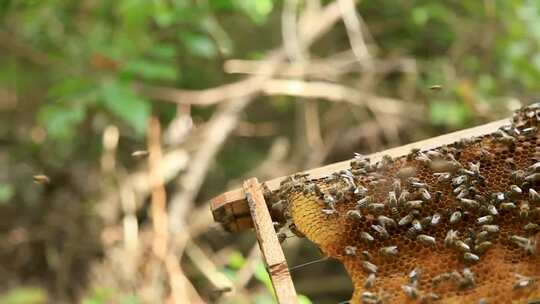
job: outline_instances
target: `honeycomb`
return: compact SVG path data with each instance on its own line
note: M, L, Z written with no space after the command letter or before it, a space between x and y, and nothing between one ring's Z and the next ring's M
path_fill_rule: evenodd
M388 156L373 164L368 158L356 154L349 168L318 179L310 179L308 175L297 175L287 178L271 200L271 209L283 211L294 234L306 237L317 245L323 253L342 262L355 285L351 303L540 303L540 194L540 154L538 124L540 116L540 103L516 111L511 123L488 135L466 139L428 151L412 150L409 154L393 159Z

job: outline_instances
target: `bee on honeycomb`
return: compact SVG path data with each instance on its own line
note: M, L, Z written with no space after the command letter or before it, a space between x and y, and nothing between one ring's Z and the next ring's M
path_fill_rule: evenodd
M540 115L540 103L517 110L511 123L488 135L466 139L428 151L415 150L399 158L385 157L378 163L371 163L370 159L357 154L351 162L351 168L322 178L311 179L307 176L294 176L284 181L276 195L281 199L286 220L292 223L298 235L304 236L316 244L325 254L342 262L352 280L354 287L351 303L536 303L540 298L540 172L540 135L538 131ZM371 252L369 260L357 252Z

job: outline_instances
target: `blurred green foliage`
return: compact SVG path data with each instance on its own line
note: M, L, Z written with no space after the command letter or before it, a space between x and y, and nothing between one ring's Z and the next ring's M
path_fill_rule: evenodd
M37 231L45 231L58 217L70 219L78 224L86 217L95 216L84 202L100 179L84 181L85 190L69 183L76 179L61 170L68 165L82 171L94 168L100 155L101 135L105 126L111 124L120 125L124 156L135 146L143 146L146 123L150 115L158 115L166 127L176 112L176 106L151 100L135 90L136 83L187 89L200 89L234 81L239 77L224 73L222 67L224 60L233 58L256 59L281 43L280 16L283 0L159 0L72 1L0 0L0 94L4 90L16 92L16 106L5 105L0 99L0 144L6 143L7 158L17 164L7 181L0 175L0 206L12 208L7 226L31 223ZM417 122L418 128L404 131L408 139L417 137L415 132L425 132L424 137L506 115L511 100L531 103L540 91L540 2L531 0L437 1L361 0L358 9L378 48L372 52L379 58L406 56L415 59L419 76L414 81L414 101L425 106L424 121ZM238 177L252 168L265 157L271 140L278 136L295 138L296 108L290 97L265 97L264 101L247 109L242 119L251 122L272 122L278 127L273 138L235 138L218 157L208 183L206 196L213 195L230 180ZM25 269L25 278L39 278L56 288L52 268L43 261L45 247L54 245L62 258L64 238L71 237L78 242L82 237L63 227L54 226L55 230L29 251L37 253L28 256L31 270ZM68 205L65 200L41 199L40 195L51 195L54 190L28 191L28 176L52 167L60 171L58 179L74 192ZM311 49L313 58L336 54L351 47L341 22L331 33ZM43 289L21 287L8 290L0 299L0 303L41 303L49 298ZM83 304L106 303L112 298L124 303L137 303L137 299L116 290L96 289L86 293ZM398 72L380 80L377 94L401 98L400 85L405 81ZM257 297L257 303L269 303L273 301L268 275L260 262L255 268L255 279L266 288ZM234 252L222 271L234 280L236 273L246 262L241 252ZM215 108L193 108L191 113L195 121L206 121ZM340 82L353 86L358 80L347 74ZM0 259L23 256L14 249ZM435 92L427 89L434 84L442 84L443 90ZM78 209L83 211L65 216L61 211ZM321 116L331 107L321 102ZM79 290L64 291L74 297ZM56 216L46 217L50 207ZM74 262L70 267L77 270L80 265ZM334 126L322 124L323 131ZM308 299L301 296L302 303L309 303Z

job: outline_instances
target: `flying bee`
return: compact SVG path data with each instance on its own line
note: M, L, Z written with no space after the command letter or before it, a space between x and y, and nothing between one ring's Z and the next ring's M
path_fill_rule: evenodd
M357 247L353 246L345 246L344 251L345 255L348 256L356 256L357 251Z
M146 158L149 154L149 152L145 150L138 150L131 153L131 156L136 159L141 159Z
M398 251L397 246L388 246L386 247L381 247L379 251L381 255L386 256L394 256L398 254Z
M378 267L374 264L368 261L362 261L362 267L364 270L365 271L369 273L377 273Z
M374 237L370 234L368 232L362 231L360 234L360 238L367 243L372 243L374 241Z
M436 240L434 237L424 234L420 234L418 235L417 235L416 239L425 245L434 246L436 245Z
M360 211L358 210L348 210L347 213L347 217L354 220L360 220L362 217L362 215Z
M50 182L50 178L47 176L43 174L37 174L39 175L34 175L33 178L34 183L39 184L49 184Z
M464 260L468 262L478 262L480 258L479 257L479 256L470 252L465 252L463 256Z
M377 219L380 225L384 227L397 227L397 225L395 221L391 218L387 217L383 215L379 215Z
M452 213L450 217L450 222L451 224L455 224L461 221L462 215L463 214L459 211L456 211Z
M377 232L379 236L380 236L385 239L389 238L389 234L387 230L383 226L377 225L371 225L371 228Z
M434 84L436 85L432 85L428 88L433 91L438 91L442 90L443 86L442 88L442 85Z
M376 280L376 276L375 273L370 273L366 279L364 283L364 288L367 289L371 289L374 285Z

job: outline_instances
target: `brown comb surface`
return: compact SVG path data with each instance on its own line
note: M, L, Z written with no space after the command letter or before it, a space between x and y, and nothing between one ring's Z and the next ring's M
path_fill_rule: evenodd
M540 136L537 128L540 115L540 106L534 105L517 111L511 124L490 135L467 139L429 151L413 151L408 155L395 159L387 157L375 165L358 155L351 163L351 168L320 179L311 180L306 176L293 176L283 182L278 194L279 201L273 205L274 210L282 208L298 231L320 247L324 253L343 262L355 286L351 303L537 303L528 301L540 300L540 198L535 191L539 191L540 175ZM439 222L433 218L437 213L440 217ZM397 201L389 197L393 191ZM448 236L450 230L456 233L452 236Z

